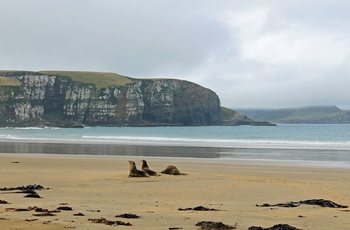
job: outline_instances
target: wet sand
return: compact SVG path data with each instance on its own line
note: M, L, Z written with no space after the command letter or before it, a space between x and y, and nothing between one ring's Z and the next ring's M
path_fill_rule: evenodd
M24 185L39 184L47 188L36 192L43 198L24 198L25 194L0 191L0 200L5 200L11 204L0 204L0 229L171 229L197 229L196 223L202 221L215 221L234 226L238 229L246 229L251 226L271 227L276 224L287 224L302 229L350 229L350 208L334 208L305 205L293 208L275 207L257 207L256 204L270 203L270 204L311 199L327 199L343 205L350 205L350 168L319 167L315 165L298 165L286 162L267 162L214 159L172 158L129 156L62 155L50 154L12 154L1 153L0 158L0 188L16 187ZM160 172L169 164L176 165L180 171L187 174L179 176L165 175L147 178L129 178L128 160L134 160L139 168L141 159L146 159L151 169ZM73 211L61 211L54 216L40 217L34 216L35 210L18 212L12 209L35 207L54 210L61 206L70 206ZM133 227L123 226L113 226L97 223L92 223L89 219L102 217L114 221L118 220L131 223ZM178 208L196 207L201 206L221 210L219 211L178 211ZM139 215L139 219L116 218L115 216L124 213L131 213ZM80 212L85 216L73 216Z

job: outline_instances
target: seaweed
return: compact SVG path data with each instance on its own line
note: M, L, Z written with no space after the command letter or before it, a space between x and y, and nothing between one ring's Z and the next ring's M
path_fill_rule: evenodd
M297 207L301 205L301 204L312 205L317 205L322 207L339 208L348 208L348 206L341 205L334 202L330 200L318 199L312 199L308 200L302 200L298 202L289 202L283 203L271 204L265 203L261 205L256 204L257 207L270 207L274 206L283 207Z
M178 211L191 211L189 210L198 211L219 211L221 210L210 208L209 208L202 206L196 206L198 207L190 208L179 208Z
M293 226L291 226L287 224L278 224L276 225L275 225L271 227L266 228L254 226L248 228L248 230L302 230L300 229L299 229Z
M200 221L202 222L198 222L195 226L198 226L200 230L227 230L236 229L236 227L224 224L225 223L220 222L204 221Z

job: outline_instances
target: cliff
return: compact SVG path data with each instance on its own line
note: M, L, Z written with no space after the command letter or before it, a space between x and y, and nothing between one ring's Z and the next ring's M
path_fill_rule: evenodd
M94 126L151 126L162 125L185 126L212 125L272 125L266 122L257 122L233 110L221 107L219 98L216 93L211 90L194 83L182 80L172 79L139 79L131 78L112 73L57 71L43 71L39 72L23 71L0 71L0 126L7 126L11 127L46 126L73 127Z
M152 79L148 80L134 79L111 73L71 72L58 71L54 72L0 71L0 122L1 126L35 126L39 125L58 126L68 126L79 124L91 126L100 125L109 125L113 126L124 125L140 126L145 125L220 125L220 100L214 92L191 82L173 79Z

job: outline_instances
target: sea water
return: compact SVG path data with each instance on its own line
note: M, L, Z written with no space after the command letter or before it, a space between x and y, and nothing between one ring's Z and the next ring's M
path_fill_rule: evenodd
M332 124L322 125L299 124L287 125L282 124L277 126L207 126L185 127L87 127L82 129L60 128L0 128L0 139L2 152L28 152L45 153L50 152L50 148L57 147L53 150L60 153L79 154L81 150L88 154L109 154L122 155L120 151L115 151L112 146L124 146L123 154L136 155L158 156L175 157L213 157L222 159L251 160L274 160L337 163L350 165L350 125L346 124L336 125ZM52 143L47 147L40 147L40 143ZM14 142L18 144L13 150L9 144ZM29 142L30 147L22 145ZM80 150L71 146L78 145ZM91 148L97 148L91 153ZM60 145L63 149L59 150Z

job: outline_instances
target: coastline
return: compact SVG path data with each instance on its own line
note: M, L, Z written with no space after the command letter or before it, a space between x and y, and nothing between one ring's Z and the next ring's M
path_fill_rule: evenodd
M36 140L29 141L25 140L12 140L8 141L0 140L0 146L1 152L27 154L48 154L77 155L120 156L133 156L156 157L180 158L213 159L228 161L274 162L281 164L287 164L306 165L309 167L350 168L350 157L348 149L323 148L319 146L315 148L295 146L291 147L283 147L271 145L269 146L219 146L204 146L194 143L189 144L179 143L155 143L151 142L147 143L139 142L103 142L93 141L89 142L72 140L73 141L48 140L40 142Z
M341 209L306 205L294 208L274 207L256 207L255 204L288 202L309 199L327 199L343 205L350 205L350 168L323 167L285 162L230 160L206 158L190 158L94 155L46 154L28 154L0 153L1 187L14 187L31 184L39 184L47 188L38 192L42 199L24 198L22 194L0 192L0 200L5 200L12 204L0 204L0 224L6 229L14 228L21 229L115 229L115 226L93 223L87 219L104 217L109 220L118 220L133 223L133 229L166 229L177 227L183 229L198 229L194 225L200 221L214 221L236 226L237 229L246 229L251 226L271 227L276 224L284 223L303 229L349 229L349 208ZM180 171L187 174L179 176L164 175L147 178L128 178L128 160L134 160L139 168L141 159L146 159L153 170L159 172L170 164L176 165ZM34 217L38 220L29 222L25 219L34 219L33 212L8 212L5 208L24 208L36 206L41 208L54 209L62 204L68 204L74 211L63 211L51 217ZM178 211L178 208L196 207L203 206L221 211ZM142 217L139 219L121 219L114 216L123 213L134 213ZM72 216L80 212L86 216Z

